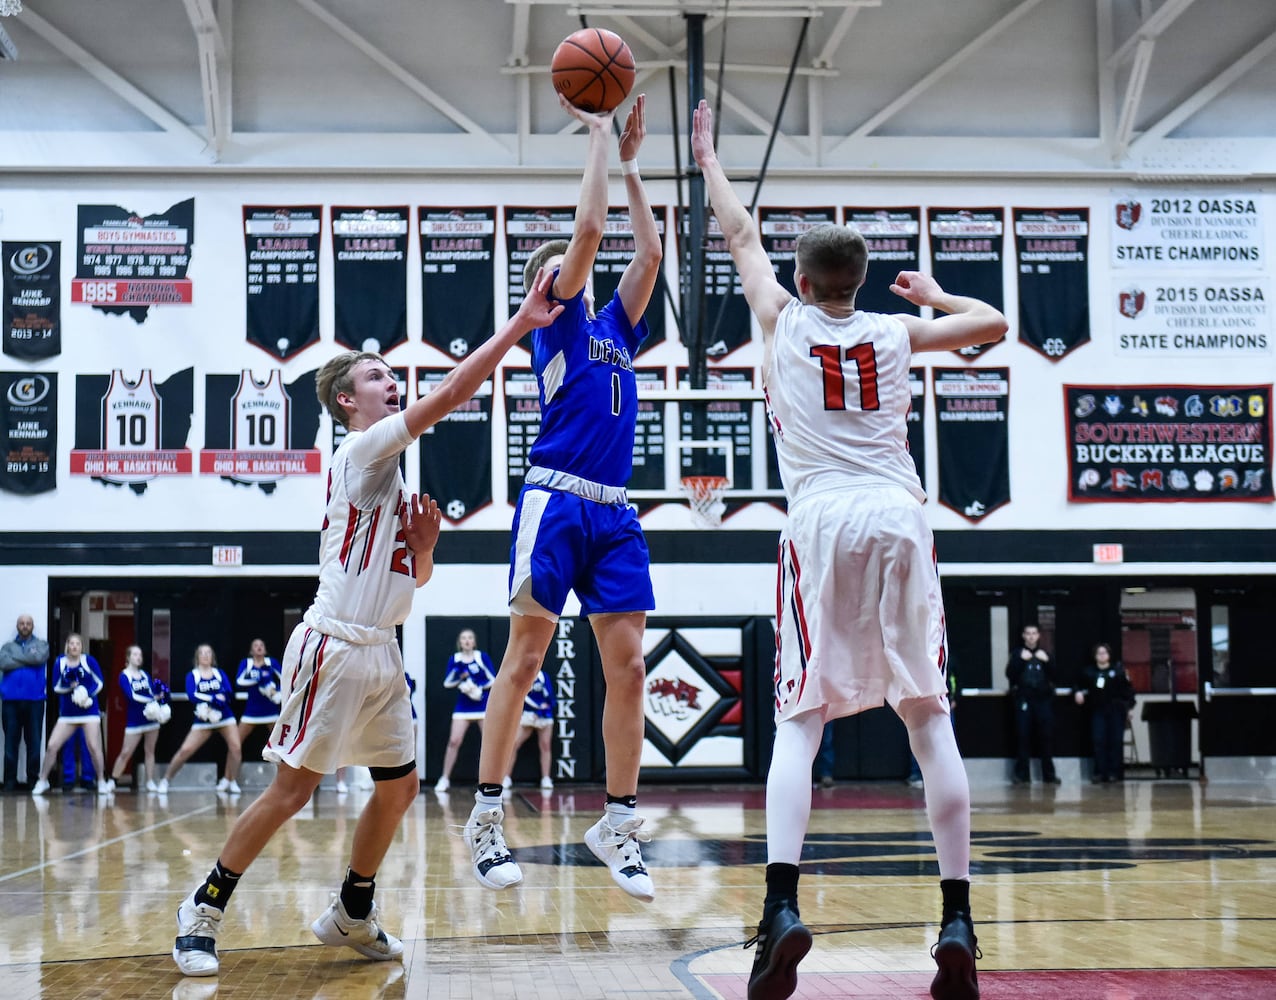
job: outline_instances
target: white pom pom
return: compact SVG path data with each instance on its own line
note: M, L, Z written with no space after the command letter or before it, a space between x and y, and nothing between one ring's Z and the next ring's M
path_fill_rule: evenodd
M72 700L74 704L80 708L85 709L89 708L92 704L92 700L85 686L81 684L76 686L72 694Z

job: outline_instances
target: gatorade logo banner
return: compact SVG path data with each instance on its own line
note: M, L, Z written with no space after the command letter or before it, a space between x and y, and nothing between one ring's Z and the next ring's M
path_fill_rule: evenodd
M1008 368L971 369L934 369L933 375L937 428L940 502L972 521L978 521L1010 500L1008 464Z
M494 331L494 287L495 207L448 208L422 206L418 211L422 271L423 335L425 342L456 359L462 358L490 338Z
M1004 302L1003 261L1004 227L1004 210L1000 208L932 208L927 210L931 258L931 273L944 290L953 294L977 298L1003 311ZM979 356L995 344L969 346L956 352L967 357Z
M143 217L117 205L79 205L78 213L76 277L72 280L71 301L88 304L109 315L129 315L137 324L144 322L152 304L190 304L193 300L192 282L186 277L194 240L194 198L190 198L160 213Z
M835 223L835 210L832 206L817 208L759 208L760 234L763 246L775 270L777 279L790 294L796 296L794 255L797 239L804 233L817 226Z
M420 475L420 493L427 494L437 502L444 518L457 524L492 502L492 404L495 383L489 379L484 381L473 397L426 430L419 439ZM417 398L423 398L438 387L452 370L447 368L417 368Z
M613 298L622 276L634 256L635 244L632 226L627 208L611 208L608 213L603 237L593 268L594 297L596 309L600 309ZM639 355L666 340L665 311L666 286L662 267L643 315L647 323L648 335L635 353ZM665 231L665 208L652 206L653 215L663 247Z
M322 205L272 207L243 206L247 275L247 303L246 336L248 341L280 360L289 358L319 340L319 278L318 263L322 223Z
M61 352L60 303L60 243L55 241L39 242L4 242L0 246L0 257L3 261L3 285L4 307L3 352L18 359L35 360L57 356Z
M742 285L716 218L710 214L707 221L705 237L704 273L701 277L705 288L703 313L705 353L709 359L720 360L748 342L752 336L751 315L743 293ZM679 207L675 212L681 246L687 246L688 222L686 212ZM688 291L687 256L679 253L682 301L686 301Z
M385 208L335 207L331 208L334 284L334 326L336 342L350 349L384 354L407 340L406 310L407 296L407 253L409 210L407 206Z
M914 463L918 477L924 489L926 488L925 461L925 400L926 396L925 375L925 368L915 367L909 370L909 384L911 395L911 405L907 417L907 446Z
M56 486L57 419L57 374L2 372L0 376L0 435L4 448L4 461L0 468L0 490L18 495L32 495L52 491Z
M1090 340L1088 269L1088 208L1074 209L1013 209L1018 276L1019 314L1019 339L1052 360L1057 360Z
M845 224L859 231L865 239L869 253L869 259L866 280L856 296L856 309L873 312L920 315L920 308L889 291L900 271L920 269L920 240L921 224L919 207L890 208L846 207L844 211Z

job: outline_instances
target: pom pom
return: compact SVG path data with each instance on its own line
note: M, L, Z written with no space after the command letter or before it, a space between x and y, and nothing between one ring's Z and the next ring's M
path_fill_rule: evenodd
M82 684L77 685L72 693L72 700L74 704L80 708L85 709L89 708L92 704L92 699L86 687Z

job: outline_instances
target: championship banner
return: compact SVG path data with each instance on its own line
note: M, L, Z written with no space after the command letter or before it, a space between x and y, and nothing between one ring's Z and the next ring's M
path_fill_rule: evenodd
M409 207L331 207L331 211L334 285L334 329L336 342L350 349L384 354L407 340L407 255Z
M448 208L423 206L417 209L422 266L423 330L424 341L456 359L460 359L489 339L494 331L495 207Z
M633 452L633 471L628 487L634 490L658 490L665 488L665 443L668 438L664 428L665 402L645 397L649 392L666 389L665 368L650 369L636 368L637 414Z
M524 299L523 274L525 264L540 245L551 240L570 240L574 226L574 207L536 208L507 206L504 211L507 266L507 297L508 315L513 316ZM530 333L519 341L519 345L530 353L531 337Z
M869 312L920 314L920 307L892 293L890 288L901 270L920 270L920 207L897 208L844 207L845 224L858 230L865 239L869 253L866 281L856 296L856 308Z
M1004 212L1002 208L959 209L955 208L929 208L928 215L932 275L944 290L952 294L977 298L999 310L1003 310L1004 296L1003 268ZM982 344L963 348L956 352L966 357L978 356L996 344Z
M1174 385L1064 386L1069 452L1069 502L1273 501L1271 384L1263 385L1207 386Z
M163 212L143 217L116 205L78 205L78 217L76 277L72 280L71 301L88 304L108 314L127 314L139 324L144 322L152 304L190 304L193 300L192 282L186 277L194 240L194 198L186 199Z
M1271 357L1273 328L1269 304L1274 299L1271 279L1257 276L1245 279L1188 277L1169 279L1163 274L1127 278L1111 299L1112 321L1118 356L1219 357L1242 359L1249 357Z
M1140 267L1157 272L1169 269L1219 273L1260 271L1265 267L1264 234L1266 226L1261 199L1253 194L1228 192L1205 194L1176 192L1153 195L1143 193L1127 196L1114 203L1112 214L1112 265L1118 268Z
M595 307L598 311L612 299L626 268L634 257L635 243L628 208L613 208L608 211L603 237L593 268L593 280ZM658 273L656 282L643 316L647 323L648 335L634 352L636 356L664 342L666 338L665 312L666 285L662 266ZM652 206L652 211L663 248L665 240L665 208Z
M279 360L289 358L319 340L319 257L322 223L322 205L273 207L243 206L247 272L247 302L246 339Z
M38 242L4 242L0 246L3 263L4 326L3 331L3 352L18 359L37 360L56 356L61 353L60 303L60 243L56 241Z
M817 226L835 223L835 210L832 206L815 208L759 208L759 228L762 244L775 270L778 282L793 296L797 296L795 281L795 248L798 237Z
M750 311L743 294L742 285L716 218L709 213L705 233L704 274L700 277L705 287L703 316L706 356L719 360L750 341L752 333ZM675 213L680 248L686 246L688 237L688 219L685 211L679 206ZM679 252L682 301L686 301L688 278L687 255Z
M1013 209L1016 254L1018 266L1019 340L1053 360L1057 360L1090 340L1088 268L1088 208L1073 209Z
M288 476L321 474L321 455L316 443L321 408L315 392L315 371L307 372L285 386L280 369L275 368L261 381L247 368L235 374L206 374L204 447L199 456L200 475L216 475L236 485L257 485L266 495L274 492L277 482Z
M141 496L150 481L162 476L192 475L192 452L185 446L192 422L194 373L192 367L175 373L166 381L157 385L150 369L142 369L136 380L129 380L119 368L106 375L80 375L76 376L75 423L75 445L70 457L70 473L74 476L87 476L108 485L125 485Z
M0 385L3 389L3 399L0 403L0 432L5 450L4 463L0 467L0 490L18 495L34 495L56 489L57 415L57 374L1 372Z
M494 391L493 381L490 377L481 384L474 396L427 429L419 439L420 477L419 492L428 495L437 501L442 515L451 522L458 523L492 502L492 403ZM417 399L427 396L441 384L452 370L448 368L418 368L416 373Z
M925 459L925 437L924 433L926 388L925 381L925 368L921 367L910 368L908 378L911 396L911 403L907 418L907 447L914 463L917 475L924 489L926 488Z
M541 414L538 380L531 369L505 368L503 372L504 382L504 405L506 417L507 467L507 501L512 505L516 504L530 462L528 456L540 430Z
M699 440L729 442L733 456L731 489L748 491L753 488L752 460L753 444L752 410L756 403L748 400L725 400L707 405L679 402L680 433L682 441ZM754 368L714 368L708 370L706 389L735 390L753 388ZM678 459L681 474L692 474L698 471L694 466L692 453L684 452ZM690 388L689 367L679 366L676 370L677 386L682 389ZM711 451L707 455L710 463L718 462L721 452ZM698 413L704 418L703 427L696 427Z
M1008 429L1008 368L933 369L933 376L937 429L940 502L970 520L977 521L1010 501Z

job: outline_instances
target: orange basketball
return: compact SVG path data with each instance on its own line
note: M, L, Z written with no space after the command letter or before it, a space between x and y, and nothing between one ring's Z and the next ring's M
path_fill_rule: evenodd
M551 64L553 87L576 107L591 113L610 112L623 101L632 87L635 77L635 64L631 50L616 33L604 29L587 28L579 30L568 36L556 49Z

